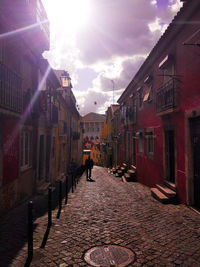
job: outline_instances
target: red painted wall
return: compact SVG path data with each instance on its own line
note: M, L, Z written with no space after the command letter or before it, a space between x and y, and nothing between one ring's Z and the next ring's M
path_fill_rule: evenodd
M196 23L188 23L171 38L170 36L172 32L168 32L159 44L159 49L154 51L149 61L152 62L151 67L142 74L140 82L137 75L137 80L134 85L129 94L125 95L121 101L125 102L128 105L130 95L134 93L138 96L137 89L144 84L145 76L152 74L153 78L153 89L154 93L152 102L150 103L145 102L142 109L138 109L138 98L137 101L137 122L134 131L137 132L141 131L145 132L149 128L153 128L155 137L154 140L154 154L153 159L149 158L147 154L147 141L144 137L144 153L140 154L138 148L139 139L137 137L137 171L138 181L149 186L155 186L155 184L164 182L164 169L165 165L164 158L164 135L165 127L170 126L174 126L175 132L175 150L176 164L175 168L176 184L179 198L182 203L186 203L186 165L185 158L187 157L185 147L186 133L185 112L200 109L200 48L196 46L184 46L183 43L191 37L199 29L199 25ZM179 102L179 110L164 116L158 116L156 113L156 90L163 85L163 71L159 69L159 63L169 54L173 54L175 61L175 74L179 82L178 98ZM197 9L188 20L192 21L199 21L200 13L200 9ZM198 41L192 40L193 44ZM158 55L158 50L162 51ZM125 141L122 137L122 143Z

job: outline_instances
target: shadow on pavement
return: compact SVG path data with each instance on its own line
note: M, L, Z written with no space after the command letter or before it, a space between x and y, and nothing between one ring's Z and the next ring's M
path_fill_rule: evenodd
M10 266L13 260L17 255L20 250L24 249L27 257L27 248L24 246L27 242L27 211L28 199L27 201L19 205L12 209L9 213L4 216L0 217L0 267L5 267ZM48 210L48 194L44 195L36 195L31 198L33 201L34 206L33 210L33 214L34 222L38 218L46 214ZM59 183L56 182L55 189L52 193L52 211L58 208L59 198ZM49 226L44 234L43 241L41 245L45 246L49 235L50 227ZM66 181L62 185L62 201L65 197ZM68 192L71 188L71 182L69 178L68 185ZM38 224L34 223L34 230L37 228ZM78 180L82 176L83 172L78 175Z

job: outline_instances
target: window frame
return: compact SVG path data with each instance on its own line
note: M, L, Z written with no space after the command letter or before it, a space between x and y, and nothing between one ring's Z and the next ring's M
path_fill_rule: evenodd
M144 93L144 89L145 88L141 87L137 89L138 95L138 106L139 110L143 109L143 103Z
M31 131L27 130L22 130L20 138L20 168L21 170L25 170L32 167L31 149L32 137Z
M139 131L138 146L138 151L140 155L143 155L144 153L144 132L143 131Z
M155 144L154 137L154 130L152 129L147 129L145 134L146 138L146 151L148 158L153 159L154 157L155 150L154 145ZM153 149L151 150L151 152L149 148Z

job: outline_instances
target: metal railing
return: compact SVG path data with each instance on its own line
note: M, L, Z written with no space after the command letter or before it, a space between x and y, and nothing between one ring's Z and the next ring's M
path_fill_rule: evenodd
M167 82L163 85L163 86L158 89L157 88L156 97L156 113L160 113L165 111L172 110L178 107L178 81L176 78L172 78Z
M9 110L17 113L21 113L22 111L22 101L23 103L22 96L22 88L21 84L22 82L21 77L18 76L15 72L10 69L4 64L0 61L0 108L8 109Z

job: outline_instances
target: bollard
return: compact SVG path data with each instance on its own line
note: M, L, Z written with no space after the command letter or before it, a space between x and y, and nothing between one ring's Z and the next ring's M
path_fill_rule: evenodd
M66 174L66 184L65 197L65 204L67 204L68 198L68 177Z
M33 201L29 201L28 206L28 260L31 261L33 257Z
M49 186L48 191L48 226L49 228L52 224L52 188L53 187Z
M77 182L76 177L74 174L74 178L75 190L76 188Z
M72 193L74 193L74 179L72 174L71 176L72 188Z

